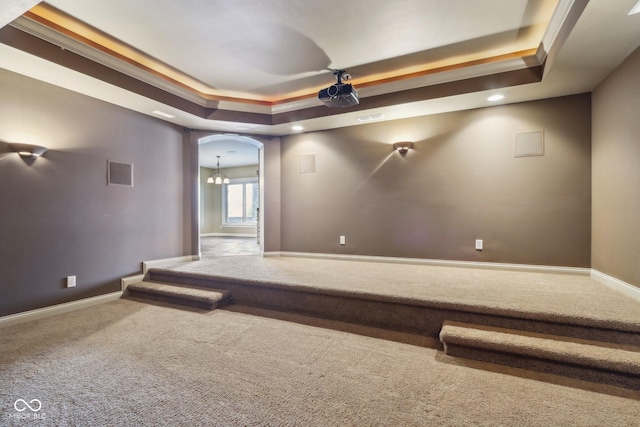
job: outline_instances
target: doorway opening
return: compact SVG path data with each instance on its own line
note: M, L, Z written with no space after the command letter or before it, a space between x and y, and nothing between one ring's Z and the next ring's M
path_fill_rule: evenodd
M198 152L200 177L199 182L199 209L200 257L205 258L239 255L255 255L263 253L264 243L264 234L262 216L264 202L263 191L263 143L253 138L237 135L219 134L200 138Z

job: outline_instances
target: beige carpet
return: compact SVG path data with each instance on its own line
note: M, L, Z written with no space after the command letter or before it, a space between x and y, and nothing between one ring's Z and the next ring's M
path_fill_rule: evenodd
M14 426L35 425L37 421L16 420L15 400L40 399L46 420L37 425L74 426L373 426L636 426L640 417L640 395L636 392L540 375L497 367L495 372L473 368L478 363L452 359L433 349L350 333L350 329L362 333L362 328L307 318L240 307L210 312L191 311L122 300L50 318L0 329L0 425Z
M586 276L508 271L497 271L488 269L358 262L286 257L280 258L262 258L257 256L210 259L191 263L178 267L174 270L258 283L265 281L278 285L303 286L347 294L385 295L404 301L416 302L427 301L431 304L445 306L466 306L471 311L482 311L507 315L518 312L518 316L546 320L570 321L576 324L596 324L640 332L640 302L612 289Z

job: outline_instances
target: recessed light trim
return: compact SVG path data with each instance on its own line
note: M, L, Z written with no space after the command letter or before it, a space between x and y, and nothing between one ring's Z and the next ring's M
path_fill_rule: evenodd
M487 99L488 101L493 102L499 101L503 99L504 99L504 95L500 94L496 94L489 96Z
M154 110L152 113L162 117L165 118L172 119L170 118L175 118L175 116L158 110Z
M301 131L305 128L303 126L299 125L294 125L290 128L294 131Z
M640 0L630 11L628 14L628 15L632 15L640 13Z
M365 116L361 116L357 117L357 120L362 123L365 123L373 121L381 120L385 118L384 114L378 113L380 114L374 114Z

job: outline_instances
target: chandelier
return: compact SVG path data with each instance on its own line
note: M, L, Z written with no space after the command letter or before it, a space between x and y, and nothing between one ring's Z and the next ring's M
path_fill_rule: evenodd
M220 172L220 157L222 157L218 155L217 158L217 170L215 174L208 177L207 182L211 184L214 183L219 185L225 183L223 184L227 184L230 182L228 177Z

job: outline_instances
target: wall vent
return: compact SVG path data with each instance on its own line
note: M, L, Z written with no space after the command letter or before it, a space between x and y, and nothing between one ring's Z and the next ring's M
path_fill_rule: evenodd
M124 186L133 187L133 164L118 163L116 162L108 161L107 174L107 184L109 185Z
M299 171L302 175L302 173L316 173L316 167L315 154L304 154L300 155L299 164Z
M514 157L516 158L521 157L544 156L544 130L538 131L515 133L514 152Z

